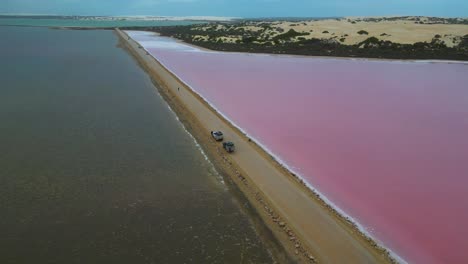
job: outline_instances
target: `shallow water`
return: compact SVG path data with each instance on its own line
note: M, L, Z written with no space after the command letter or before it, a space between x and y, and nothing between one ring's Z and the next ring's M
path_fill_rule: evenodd
M130 32L151 53L226 116L302 176L337 206L360 223L371 234L405 259L413 263L462 263L468 261L468 227L468 148L468 64L336 59L234 53L208 52L147 33Z
M0 17L0 26L28 26L51 27L134 27L138 26L142 27L151 26L166 26L185 25L189 25L197 23L206 23L201 21L156 21L134 20L129 19L127 20L98 20L94 19L92 20L76 19L68 18L64 19L52 18L22 18Z
M110 31L66 31L35 28L20 28L0 27L0 81L0 263L241 263L272 263L271 256L260 241L243 209L223 182L220 176L205 158L158 93L148 77L125 51L117 47L117 37Z

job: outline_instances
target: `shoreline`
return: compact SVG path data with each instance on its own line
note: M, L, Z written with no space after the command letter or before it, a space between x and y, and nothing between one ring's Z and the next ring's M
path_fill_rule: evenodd
M373 18L352 20L343 18L339 19L317 20L302 20L294 22L276 21L247 21L230 24L217 23L205 25L192 25L177 27L160 27L143 29L149 31L155 31L165 36L171 36L192 44L219 51L229 51L250 53L289 54L316 56L360 58L378 58L412 60L445 60L468 61L468 20L449 20L440 18L420 17L397 17L395 18Z
M280 53L253 52L243 52L239 51L219 50L211 49L191 43L185 41L171 36L162 35L161 33L152 31L147 31L143 29L133 29L130 31L136 31L149 32L163 38L168 38L173 40L184 45L198 49L202 51L217 53L240 54L254 55L265 56L282 57L305 58L327 59L332 60L366 61L378 62L413 63L438 63L461 64L468 64L468 60L455 60L433 59L402 59L386 58L364 57L355 56L355 57L347 56L331 56L309 55L292 54L284 53L280 54ZM68 28L64 28L65 30Z
M382 62L386 62L415 63L438 63L461 64L468 64L468 60L453 60L431 59L399 59L383 58L361 57L350 57L328 56L310 55L288 54L287 53L281 54L272 53L252 52L228 51L223 51L215 50L196 45L170 36L164 36L157 32L151 32L161 37L173 39L175 41L191 47L193 47L203 51L218 53L240 54L244 54L264 56L272 56L300 58L313 58L318 59L339 60L362 61Z
M335 56L313 55L306 55L286 53L249 52L221 50L216 50L201 46L170 36L163 35L158 32L144 30L148 27L143 26L141 27L119 27L118 30L127 30L151 32L162 37L170 38L177 42L182 43L185 45L199 49L203 51L228 53L237 54L252 54L264 56L279 56L301 58L333 59L340 60L360 61L387 62L416 63L438 63L461 64L468 64L468 60L432 59L414 59L410 58L408 59L367 57L365 56ZM115 27L106 27L84 26L53 26L19 25L9 25L5 24L0 26L7 27L30 27L47 28L55 30L115 30Z
M345 262L349 263L368 262L396 262L397 256L382 247L359 228L359 226L330 205L324 196L307 184L258 143L253 141L239 128L232 124L198 94L154 58L146 55L144 49L137 49L138 45L132 39L127 41L127 35L120 30L116 30L117 34L125 43L130 52L142 65L151 77L155 78L160 85L159 90L174 101L169 103L179 117L186 120L189 126L187 130L195 137L218 169L226 173L238 186L283 246L288 254L298 262ZM241 147L238 152L233 155L227 155L209 136L209 125L214 125L211 130L222 128L228 140L232 140ZM276 187L287 188L290 193L273 187L274 183L285 184ZM261 163L262 168L256 168L255 162ZM269 174L267 178L259 174ZM247 161L244 155L253 161ZM202 129L193 129L195 126ZM180 86L182 91L176 89Z

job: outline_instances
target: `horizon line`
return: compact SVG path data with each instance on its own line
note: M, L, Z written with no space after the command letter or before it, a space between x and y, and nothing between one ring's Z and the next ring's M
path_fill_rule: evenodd
M39 17L44 16L71 17L133 17L138 18L138 17L161 18L225 18L234 20L235 19L250 19L285 18L384 18L407 17L420 17L449 18L468 19L468 16L464 17L458 16L439 16L417 15L376 15L366 16L368 15L360 16L265 16L251 17L229 16L196 15L175 16L165 15L105 15L91 15L67 14L69 15L61 14L32 13L0 13L0 16L35 16Z

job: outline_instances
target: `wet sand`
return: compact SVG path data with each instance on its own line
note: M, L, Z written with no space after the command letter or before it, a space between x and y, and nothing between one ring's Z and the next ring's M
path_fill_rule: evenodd
M363 236L352 224L341 217L308 189L304 184L288 171L279 165L276 161L223 118L188 87L186 86L156 60L150 56L123 32L117 30L117 34L122 37L128 49L158 84L161 88L161 92L187 128L196 138L218 169L233 179L262 217L266 225L270 228L292 258L299 262L350 263L370 263L393 262L389 255L369 239ZM220 144L213 141L210 135L210 130L220 130L224 132L226 141L234 141L238 150L233 154L226 154L222 149Z

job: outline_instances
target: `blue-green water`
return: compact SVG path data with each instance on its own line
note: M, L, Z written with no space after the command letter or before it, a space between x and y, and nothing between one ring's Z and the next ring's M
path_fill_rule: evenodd
M4 25L13 26L30 26L53 27L130 27L157 26L163 26L186 25L204 23L200 21L153 21L131 20L112 20L114 21L106 20L95 20L73 19L60 19L56 18L52 19L40 18L16 18L0 17L0 26Z
M149 78L125 51L117 47L117 37L110 31L85 31L51 30L46 28L0 27L0 167L0 263L272 263L271 257L257 235L238 201L223 183L220 177L159 95Z

